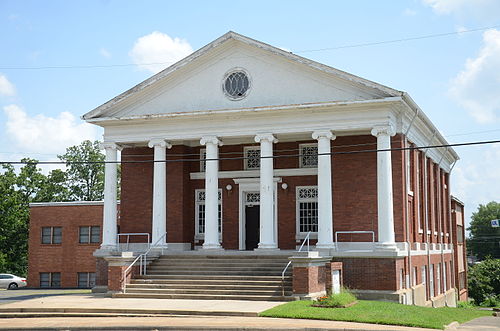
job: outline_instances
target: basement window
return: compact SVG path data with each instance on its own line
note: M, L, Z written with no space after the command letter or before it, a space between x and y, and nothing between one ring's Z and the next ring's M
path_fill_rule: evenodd
M58 272L43 272L41 273L40 274L40 287L45 287L43 288L52 287L57 287L57 288L61 287L61 274Z

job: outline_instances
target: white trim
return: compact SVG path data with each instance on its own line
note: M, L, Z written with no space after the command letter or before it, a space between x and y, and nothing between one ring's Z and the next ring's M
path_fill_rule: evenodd
M318 174L317 168L289 168L285 169L274 169L274 176L284 177L291 176L313 176ZM240 170L238 171L219 171L218 179L225 178L233 179L250 178L257 178L261 176L259 170ZM193 172L189 174L191 180L198 180L205 179L205 172Z
M234 180L235 184L238 184L239 200L239 250L246 250L246 235L245 231L246 219L245 211L246 201L246 192L260 192L260 178L236 178L232 180ZM276 205L278 200L277 194L278 190L277 187L277 183L281 182L281 178L273 177L274 187L274 226L275 242L277 242L278 236L278 227L277 223L278 217L278 209Z
M71 201L69 202L43 202L29 203L29 207L36 207L55 206L79 206L98 205L102 205L105 203L102 201ZM121 203L117 200L117 204Z
M318 164L311 166L303 166L303 148L308 147L316 147L317 150L318 146L318 143L305 143L303 144L299 144L299 168L317 168Z
M194 203L195 211L195 229L194 238L196 241L203 240L204 238L204 233L199 233L199 218L198 207L201 205L205 205L205 201L200 201L198 200L198 196L199 192L203 192L206 190L204 189L196 189L195 192ZM221 230L219 233L219 241L222 241L223 223L223 210L222 197L223 193L221 188L218 191L220 196L219 203L221 210Z
M296 204L296 211L295 215L296 223L296 239L304 239L308 232L301 232L300 229L300 211L299 206L300 202L314 202L318 203L318 197L315 198L317 199L308 198L310 199L300 199L299 196L299 190L304 189L311 189L315 188L317 191L318 187L317 185L311 185L307 186L296 186L295 195L296 201L295 206ZM317 239L318 232L317 231L315 232L311 232L311 235L315 234ZM319 217L319 212L318 215Z

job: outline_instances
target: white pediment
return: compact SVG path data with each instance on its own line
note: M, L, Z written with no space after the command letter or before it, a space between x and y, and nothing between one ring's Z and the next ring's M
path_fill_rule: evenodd
M353 101L370 100L397 95L399 92L386 87L294 55L273 47L230 32L192 55L121 95L84 116L84 119L146 117L150 115L214 111L228 109L249 109L260 107L342 101ZM245 98L235 101L227 97L222 87L225 74L236 68L242 68L250 76L250 88Z

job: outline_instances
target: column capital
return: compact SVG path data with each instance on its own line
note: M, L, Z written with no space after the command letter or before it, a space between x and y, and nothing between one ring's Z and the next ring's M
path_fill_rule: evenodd
M164 139L160 138L152 138L148 143L148 147L151 148L155 147L156 146L165 147L169 149L173 146L172 145Z
M318 140L322 138L331 139L329 140L334 140L336 139L336 135L334 134L329 130L317 130L312 133L312 138L316 140Z
M223 146L223 142L216 136L203 136L200 141L200 144L203 145L211 144L221 146Z
M114 142L106 141L99 143L99 148L105 150L109 149L118 150L120 151L124 148Z
M255 141L255 142L259 143L262 141L266 141L266 140L272 143L277 143L278 141L278 139L274 137L274 135L270 133L266 133L262 134L257 134L254 139Z
M377 137L380 135L386 135L393 136L396 134L396 130L394 128L392 124L386 124L388 125L383 125L375 126L372 128L371 133L373 136Z

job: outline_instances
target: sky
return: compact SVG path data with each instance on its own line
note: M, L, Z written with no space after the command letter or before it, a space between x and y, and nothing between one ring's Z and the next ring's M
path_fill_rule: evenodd
M101 139L102 131L97 127L81 121L80 116L231 30L325 64L409 93L449 142L453 143L500 139L500 0L445 0L259 1L128 1L124 0L48 1L18 1L0 0L0 160L19 160L25 156L42 160L54 160L70 146L78 144L85 139ZM500 144L455 148L461 159L452 171L452 193L465 203L468 218L480 205L493 200L500 201ZM439 37L403 40L435 34L447 34ZM393 40L400 42L378 43Z

